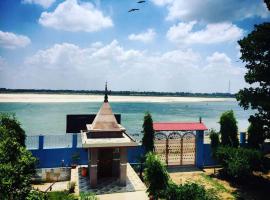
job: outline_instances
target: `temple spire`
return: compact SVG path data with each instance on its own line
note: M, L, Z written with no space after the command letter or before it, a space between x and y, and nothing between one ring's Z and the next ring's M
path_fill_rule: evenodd
M108 92L107 87L107 83L106 81L105 87L105 91L104 102L108 102Z

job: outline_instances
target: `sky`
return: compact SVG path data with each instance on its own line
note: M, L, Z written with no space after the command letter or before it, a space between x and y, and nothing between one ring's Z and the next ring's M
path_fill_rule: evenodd
M136 0L0 0L0 88L54 89L81 89L86 90L103 89L106 81L110 90L157 91L182 92L229 92L233 93L246 86L244 79L245 65L240 59L241 53L237 41L245 36L253 30L254 25L269 21L270 14L262 0L148 0L144 3L139 4ZM130 8L138 8L138 11L128 12Z

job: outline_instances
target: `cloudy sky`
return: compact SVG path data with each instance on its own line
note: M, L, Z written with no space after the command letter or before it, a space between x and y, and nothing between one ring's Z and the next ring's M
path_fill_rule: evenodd
M142 5L133 0L0 0L0 87L13 88L73 89L103 89L105 80L109 82L110 89L115 90L160 91L211 92L227 92L229 83L231 81L231 92L236 92L245 85L244 78L245 71L244 64L239 60L240 52L236 41L249 33L255 24L270 20L270 14L262 0L148 0ZM139 8L139 11L130 13L126 12L131 8Z

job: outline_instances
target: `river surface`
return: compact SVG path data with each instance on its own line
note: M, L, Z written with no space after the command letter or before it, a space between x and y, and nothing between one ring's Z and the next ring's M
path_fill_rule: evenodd
M151 112L154 121L198 121L200 116L205 124L209 129L212 128L219 130L219 125L218 123L220 115L225 111L229 110L233 110L238 122L239 131L245 131L248 126L248 119L252 111L247 111L237 105L239 104L234 100L229 101L213 102L180 102L156 103L134 102L114 102L110 103L114 113L120 113L122 116L122 125L127 129L128 133L137 138L141 137L141 133L144 114L147 111ZM77 102L75 103L0 103L0 112L15 113L22 125L28 136L35 135L61 135L65 134L66 126L66 114L82 114L97 113L102 103L86 102Z

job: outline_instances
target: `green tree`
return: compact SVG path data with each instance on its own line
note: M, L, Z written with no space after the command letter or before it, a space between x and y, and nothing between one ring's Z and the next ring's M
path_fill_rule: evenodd
M27 195L26 200L48 200L48 197L46 193L41 192L37 190L31 190L33 191L29 191L31 192Z
M149 194L149 196L151 196L155 199L157 199L163 195L166 190L168 185L169 180L169 176L165 166L164 165L160 160L157 155L151 152L149 152L146 156L146 160L144 174L144 179L146 182L148 187L147 191Z
M211 141L212 155L215 159L215 154L217 149L220 144L219 133L213 129L211 129L210 132L209 136Z
M249 121L259 130L263 129L265 131L263 132L258 131L257 135L258 133L263 135L257 137L270 138L270 22L259 24L255 26L254 30L249 34L238 42L241 48L241 60L246 64L247 72L244 77L246 82L251 86L248 88L241 89L238 93L236 97L240 105L245 109L255 109L257 112L253 115L250 116ZM270 4L269 0L264 0L268 8L270 8Z
M221 144L224 145L234 147L238 147L239 143L238 136L237 138L238 130L237 123L236 119L232 110L231 110L223 113L220 118L220 126L221 140Z
M10 136L16 139L16 140L20 145L25 146L25 139L26 137L25 132L21 127L21 126L20 122L16 119L15 115L11 115L6 113L2 114L0 114L0 126L4 126L5 127L9 130L10 130Z
M231 177L237 179L245 179L249 177L255 169L256 170L261 170L262 162L262 156L261 152L258 151L253 149L243 148L235 148L226 146L222 146L217 148L216 156L223 168L222 172Z
M263 143L265 138L264 137L264 132L263 125L256 123L251 123L248 129L248 145L249 147L259 149Z
M143 130L144 135L143 136L142 143L145 149L146 153L148 152L152 152L154 149L154 135L153 122L151 114L148 112L147 112L144 117Z
M13 200L17 200L25 199L31 189L31 178L35 173L35 169L36 159L32 155L24 146L19 143L16 137L12 137L15 135L20 135L17 133L15 133L15 130L20 130L12 128L8 129L8 126L2 125L0 128L0 197L3 199Z

